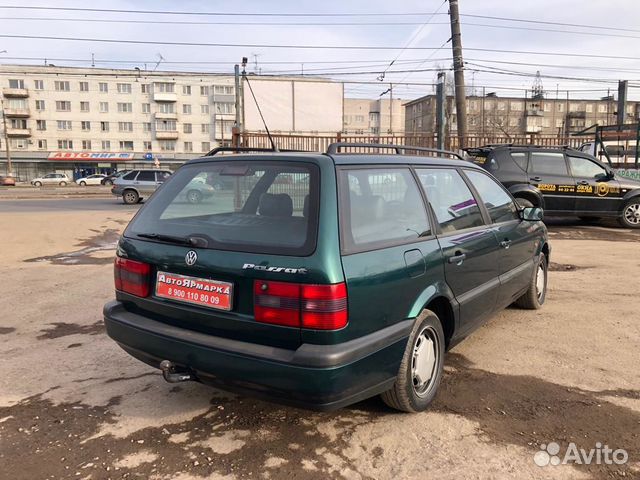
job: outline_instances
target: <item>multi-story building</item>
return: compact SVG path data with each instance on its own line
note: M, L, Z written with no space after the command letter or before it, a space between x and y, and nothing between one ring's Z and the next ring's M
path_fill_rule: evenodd
M398 134L404 133L405 123L405 110L403 106L404 101L400 99L379 99L375 100L363 99L353 99L345 98L344 103L343 126L342 131L346 134L381 135Z
M230 144L235 123L235 78L231 75L41 66L0 65L0 96L14 174L21 180L27 180L37 175L54 171L76 176L96 172L106 173L115 169L149 167L157 160L165 167L172 168L219 145ZM318 125L339 131L342 121L342 85L325 80L256 76L251 81L265 116L274 129L309 130ZM245 87L241 104L245 106L241 113L247 128L257 130L263 128L253 100ZM6 171L5 130L0 121L0 175Z
M607 125L616 123L617 102L611 97L599 100L589 99L564 99L501 97L492 95L483 97L473 96L466 98L468 130L470 135L493 136L530 135L565 136L575 133L595 124ZM405 110L405 130L407 134L433 134L436 130L436 95L428 95L404 104ZM457 132L455 99L448 95L446 102L447 130L453 133ZM637 122L640 114L640 102L627 102L626 122Z

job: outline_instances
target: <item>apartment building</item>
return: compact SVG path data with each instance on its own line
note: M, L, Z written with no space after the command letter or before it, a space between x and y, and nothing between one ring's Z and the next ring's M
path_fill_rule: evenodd
M355 135L380 135L399 134L404 132L405 124L405 110L403 106L404 100L400 99L391 100L387 98L374 100L346 98L344 102L343 124L342 131L344 134Z
M564 99L505 97L491 95L483 97L473 96L467 98L467 112L468 130L470 135L495 135L499 136L520 135L556 135L565 136L582 130L594 124L607 125L616 123L617 102L611 97L598 100L592 99ZM405 112L405 129L407 134L432 133L436 131L436 95L428 95L404 104ZM446 104L447 130L453 133L457 132L455 98L448 95ZM640 102L627 102L626 122L637 122L640 114Z

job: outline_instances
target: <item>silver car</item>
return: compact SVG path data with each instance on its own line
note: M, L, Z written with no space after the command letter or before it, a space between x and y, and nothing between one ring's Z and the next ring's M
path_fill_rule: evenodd
M63 173L51 173L43 176L32 179L30 183L34 186L39 187L46 185L54 185L65 186L72 182L67 175Z
M111 190L113 195L121 196L125 204L135 204L149 196L173 173L168 170L133 170L119 178L114 179L114 183Z

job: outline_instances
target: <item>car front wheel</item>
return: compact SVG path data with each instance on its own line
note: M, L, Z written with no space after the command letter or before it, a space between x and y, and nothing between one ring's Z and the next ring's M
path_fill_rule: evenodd
M38 181L37 181L32 184L36 187L41 187L42 185L42 183Z
M84 187L85 186L88 184L84 181L81 181L79 184L79 185Z
M201 202L203 196L201 192L197 190L191 190L187 192L187 201L191 204L197 204Z
M108 179L103 182L103 185L107 185L108 186L113 185L113 184L112 180Z
M535 269L526 292L514 302L516 306L526 309L538 309L544 304L546 297L548 273L548 260L545 254L541 253L536 264Z
M67 182L63 181L62 180L59 184L59 186L62 186L63 187L67 185Z
M125 204L137 204L140 198L138 193L134 190L126 190L123 194L123 200Z
M389 406L400 411L411 412L417 412L425 410L434 398L442 377L445 351L445 338L441 322L435 313L429 310L424 310L417 319L411 334L393 387L381 395L382 400Z
M623 227L632 228L640 228L640 197L636 197L631 199L627 202L623 208L621 217L620 218L620 222Z

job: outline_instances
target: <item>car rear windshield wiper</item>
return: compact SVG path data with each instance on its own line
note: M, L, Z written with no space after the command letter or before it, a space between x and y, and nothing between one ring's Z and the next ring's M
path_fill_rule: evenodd
M154 233L140 233L135 235L139 236L137 237L147 238L180 245L184 245L197 247L198 246L202 246L202 241L203 239L195 237L184 237L176 236Z

